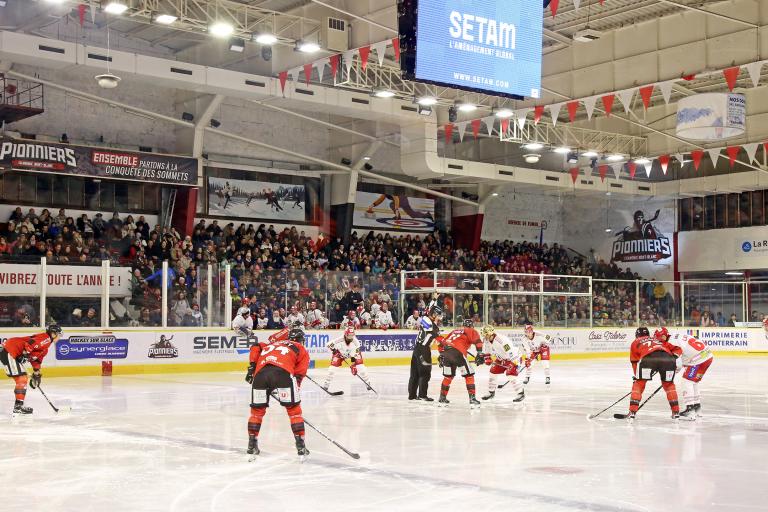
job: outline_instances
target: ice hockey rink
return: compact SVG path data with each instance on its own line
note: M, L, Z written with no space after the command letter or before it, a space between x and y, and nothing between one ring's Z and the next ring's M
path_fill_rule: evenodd
M586 419L630 390L631 378L625 360L553 361L551 390L544 386L542 369L535 368L524 405L512 405L512 393L501 389L496 400L470 412L462 378L453 380L450 408L406 401L407 367L372 367L373 384L382 396L375 398L354 376L339 374L333 385L346 394L331 398L310 382L303 383L303 407L306 419L362 457L356 462L308 428L306 440L312 456L302 464L297 458L286 414L281 407L270 407L260 437L261 456L249 464L245 455L249 389L241 373L141 375L45 379L42 383L53 403L73 408L56 416L38 393L30 389L27 403L35 408L35 416L12 421L8 414L0 417L0 472L6 485L16 478L27 481L4 493L2 511L18 511L35 502L52 511L160 511L179 512L243 510L483 510L570 511L765 510L768 437L768 358L718 357L702 383L703 417L695 422L672 423L664 395L660 392L641 410L633 426L612 417L613 412L626 412L626 401L595 419ZM487 391L487 368L478 371L478 393ZM435 397L441 380L435 370L429 392ZM658 386L649 383L646 397ZM317 379L322 369L309 372Z

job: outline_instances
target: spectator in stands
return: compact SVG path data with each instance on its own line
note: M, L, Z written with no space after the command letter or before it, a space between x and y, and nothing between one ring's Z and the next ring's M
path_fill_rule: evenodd
M407 318L405 322L405 328L411 330L418 330L419 327L420 317L421 316L418 309L414 309L412 315Z
M100 326L100 320L98 316L97 317L97 312L95 308L89 307L87 310L86 315L82 317L80 322L80 326L85 327L96 327Z
M377 316L377 321L378 327L385 330L391 328L395 328L396 324L389 309L387 302L383 302Z

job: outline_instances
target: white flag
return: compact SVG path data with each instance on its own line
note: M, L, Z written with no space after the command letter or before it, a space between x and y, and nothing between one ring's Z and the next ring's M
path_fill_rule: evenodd
M330 65L330 60L331 59L327 58L326 59L322 59L314 63L314 66L317 70L319 78L319 81L322 82L323 80L325 67L326 65Z
M343 57L345 67L347 71L347 75L349 75L353 62L354 57L357 52L356 50L349 50L351 51L344 52Z
M678 161L682 170L682 168L684 164L684 159L683 154L679 153L675 153L677 154L674 154L675 159Z
M519 109L515 111L516 120L520 130L523 130L526 122L526 118L529 112L530 112L534 109L528 108L523 109Z
M588 166L583 168L584 172L584 175L588 178L590 178L592 174L593 170L592 166L590 165Z
M756 152L759 145L759 143L748 143L750 144L745 144L742 146L746 152L750 163L754 162L756 156Z
M749 75L753 85L753 87L757 87L759 83L760 79L761 70L763 65L762 61L758 62L754 62L746 65Z
M651 163L643 164L638 164L638 165L643 167L645 171L647 177L650 178L650 176L652 168L652 161Z
M558 103L550 105L549 104L549 109L551 114L553 125L556 125L557 121L557 119L561 110L563 103Z
M379 66L382 66L384 61L387 45L389 43L389 39L381 42L377 43L371 45L371 48L375 50L377 54Z
M290 70L289 73L294 81L299 81L299 75L302 71L304 67L297 67Z
M494 115L490 116L481 119L486 126L489 136L493 136L495 117Z
M580 8L580 4L581 0L573 0L575 10L578 10Z
M720 148L717 148L713 149L708 149L707 152L709 155L712 162L713 167L716 167L718 159L719 158L721 153L721 149Z
M460 141L461 142L463 142L464 135L468 124L468 121L463 122L457 123L458 130Z
M588 116L588 120L591 120L595 107L598 96L592 96L584 99L583 102Z
M624 163L613 164L613 169L614 175L617 180L620 178L620 174L624 165Z
M665 103L669 103L671 96L673 81L667 81L663 82L660 82L658 85L662 93Z
M627 89L620 91L617 93L620 100L625 109L625 113L629 113L636 89L637 88L630 88L632 89Z

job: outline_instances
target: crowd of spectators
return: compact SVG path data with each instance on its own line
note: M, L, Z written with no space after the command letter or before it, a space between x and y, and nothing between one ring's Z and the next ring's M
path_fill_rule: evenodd
M55 216L48 209L23 211L19 206L0 230L0 262L47 259L49 264L98 264L107 258L115 265L131 267L130 296L110 307L110 326L157 326L161 325L162 261L168 261L168 324L174 326L204 326L207 318L209 279L213 288L214 320L219 326L229 323L223 317L224 263L230 263L232 311L244 305L251 309L256 327L274 329L288 324L298 313L310 327L335 327L349 323L366 327L387 328L399 326L400 270L455 270L446 286L457 289L457 293L443 296L448 323L462 317L503 326L521 325L528 321L553 326L590 324L590 299L595 325L616 326L634 325L637 314L637 274L604 261L593 262L558 245L506 241L482 242L478 252L457 248L445 233L396 236L372 232L362 235L353 233L348 243L322 235L314 239L295 227L277 231L273 226L199 221L185 238L173 229L150 225L143 216L111 214L107 220L103 214L70 216L61 208ZM680 318L680 306L664 283L641 282L639 299L641 320L649 325L672 324ZM53 297L48 299L47 319L68 326L98 326L101 316L99 299ZM25 299L0 306L0 324L17 326L38 323L35 300ZM418 285L405 284L407 289L417 292L405 294L403 317L413 325L430 299L418 291ZM700 325L721 324L723 318L692 302L685 305L687 314ZM481 290L487 285L481 272L488 271L487 289L497 293L490 295L486 319ZM592 296L570 294L588 292L588 276L595 278ZM539 291L559 293L540 298Z

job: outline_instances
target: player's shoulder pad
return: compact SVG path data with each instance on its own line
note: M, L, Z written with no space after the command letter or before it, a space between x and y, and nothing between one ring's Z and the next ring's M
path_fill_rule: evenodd
M426 329L431 328L432 326L432 322L429 318L425 317L421 317L420 320L420 325Z

